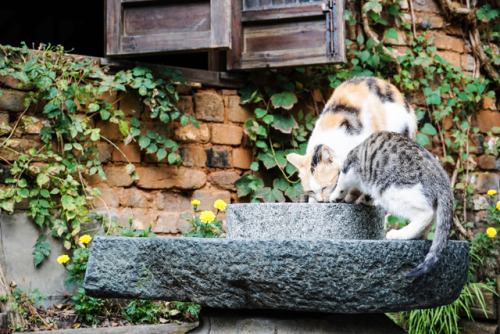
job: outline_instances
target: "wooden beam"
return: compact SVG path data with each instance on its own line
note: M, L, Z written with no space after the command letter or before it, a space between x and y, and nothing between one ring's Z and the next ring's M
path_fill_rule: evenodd
M238 73L240 74L213 71L179 67L137 62L135 61L117 60L106 58L100 58L100 66L107 66L111 68L131 68L140 65L150 68L154 75L161 78L165 78L164 72L168 69L172 71L179 70L187 85L195 87L206 86L225 88L231 88L235 89L243 87L243 73Z

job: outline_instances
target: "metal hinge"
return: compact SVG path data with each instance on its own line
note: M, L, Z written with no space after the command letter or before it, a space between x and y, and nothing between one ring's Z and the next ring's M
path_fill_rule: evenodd
M337 51L335 47L335 36L336 24L335 19L336 21L336 0L327 0L327 2L323 4L323 10L326 14L327 38L328 43L328 47L327 54L331 57L337 57Z

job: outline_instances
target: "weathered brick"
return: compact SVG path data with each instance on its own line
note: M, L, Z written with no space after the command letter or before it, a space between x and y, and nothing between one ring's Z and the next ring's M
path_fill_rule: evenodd
M133 208L131 209L125 210L126 214L125 219L127 215L132 218L133 223L132 226L136 229L142 229L142 230L146 229L149 225L153 226L157 220L159 213L155 210L146 209L140 208ZM128 218L125 223L127 224L126 226L128 227Z
M488 195L473 194L473 210L476 211L482 210L486 210L490 204L490 196Z
M155 233L160 233L175 234L183 232L182 227L186 222L181 217L182 213L178 212L159 212L157 220L152 230Z
M240 126L229 124L212 124L212 133L211 140L213 144L217 144L228 145L236 146L241 144L243 136L243 128Z
M23 86L24 84L19 80L10 75L0 75L0 84L4 87L8 87L8 88L24 90L24 89L28 89L30 87L23 88Z
M193 100L192 96L186 95L182 96L180 96L180 98L177 104L177 108L182 112L193 116L195 115L194 111L194 107Z
M9 113L7 112L0 112L0 129L2 125L3 126L8 126L9 124Z
M467 54L462 54L460 57L461 67L466 71L473 72L475 69L477 64L475 59L471 54L465 53Z
M229 120L232 122L244 123L247 120L252 117L252 113L245 107L240 104L241 100L239 96L229 96L228 98L229 116Z
M27 139L11 139L8 144L9 147L22 154L27 154L30 149L33 148L38 149L42 147L42 142L37 140ZM17 153L2 146L0 149L0 156L4 159L10 161L16 160L18 157Z
M151 130L167 138L171 137L173 130L172 126L169 122L169 124L162 123L160 120L156 119L152 119L154 120L145 120L141 121L141 125L140 127L142 134L146 134L147 130Z
M461 65L461 55L458 53L451 51L445 51L439 50L435 53L437 54L442 58L446 60L452 64L453 66L460 67Z
M493 173L486 172L484 173L480 173L478 174L475 182L476 186L476 192L479 193L486 193L488 190L493 189L498 191L499 189L499 181L500 179L498 175Z
M497 168L497 161L495 157L491 155L482 155L477 158L478 167L483 170L496 170Z
M189 124L184 127L179 126L174 129L174 139L181 142L192 143L207 143L210 139L210 130L207 124L199 124L199 129L192 125L193 124Z
M119 109L123 111L126 117L134 117L140 119L144 109L144 105L137 93L129 92L122 95L119 101Z
M210 167L218 167L223 168L228 167L230 166L229 155L229 149L225 147L211 147L206 150L207 160L207 166Z
M147 189L167 189L176 188L188 190L191 189L198 189L204 186L206 182L206 176L204 172L184 167L168 166L163 167L137 167L136 171L140 177L140 180L136 182L139 187Z
M497 110L496 99L491 97L484 97L482 101L483 103L483 108L486 109L493 110Z
M160 198L156 200L159 209L169 211L192 211L191 199L186 193L164 192L159 192L157 196Z
M442 14L440 6L438 2L439 1L429 0L417 0L413 2L413 4L414 10L420 12L427 12L439 14Z
M112 149L111 145L105 142L100 142L95 146L97 146L97 150L99 153L99 158L101 162L105 162L111 159L112 155Z
M47 120L43 120L38 118L34 116L23 116L21 120L22 128L23 132L27 134L40 134L42 128L46 126L50 126L50 122Z
M107 180L100 182L104 182L111 187L127 187L131 185L135 181L130 178L124 166L120 166L112 165L111 166L107 166L103 168L106 175ZM99 178L98 176L95 177Z
M130 188L127 206L135 208L148 208L152 207L153 197L150 193L133 187L131 188Z
M187 167L203 167L206 165L207 157L206 153L203 147L197 146L188 146L181 148L181 157L183 161L183 165Z
M99 188L99 189L101 193L99 197L95 198L93 202L93 206L96 208L104 207L117 208L119 205L119 200L116 194L113 189L109 188Z
M2 89L2 94L0 97L0 110L18 112L25 110L26 108L24 105L25 98L28 96L28 93L15 90Z
M120 143L115 145L118 147L116 149L116 146L112 152L112 160L116 162L127 162L136 163L141 162L141 150L138 144L134 143L124 144L125 143Z
M216 187L228 190L232 190L232 191L236 190L236 188L234 184L240 177L241 176L237 173L232 171L219 171L209 174L208 178L208 182Z
M416 22L414 22L417 26L426 29L432 28L435 29L440 29L444 27L444 19L441 15L437 15L428 13L419 13L419 15L415 15ZM412 24L413 22L411 14L405 13L402 17L402 21L406 24Z
M253 155L251 150L250 149L242 148L235 148L232 153L233 161L233 167L243 169L249 169L251 164L253 161Z
M123 134L120 131L117 124L107 121L101 121L103 120L96 122L96 127L101 129L100 133L102 137L104 137L112 141L122 141L124 138Z
M205 91L194 94L195 111L196 119L214 122L223 122L225 117L225 111L223 101L219 95L214 92L210 91Z
M198 210L210 210L215 212L214 204L216 200L220 199L224 201L229 204L231 203L231 193L225 190L207 189L196 190L193 194L193 199L196 199L200 201L200 205L198 206Z
M475 118L477 125L481 132L485 133L491 130L492 127L499 127L500 125L500 113L496 111L493 111L485 109L481 110L476 114Z
M438 49L453 51L460 53L463 53L465 50L465 44L464 39L451 36L444 33L440 31L433 31L428 37L433 39L433 44L437 46Z
M384 37L383 40L386 44L393 45L405 46L408 44L407 41L407 37L406 32L399 30L397 30L397 39L388 38L384 33Z

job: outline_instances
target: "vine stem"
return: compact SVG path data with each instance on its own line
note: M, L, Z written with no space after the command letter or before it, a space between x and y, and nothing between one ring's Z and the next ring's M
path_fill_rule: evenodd
M21 120L24 115L27 111L29 107L26 107L26 108L21 114L15 124L9 135L0 145L0 147L3 147L13 135Z
M103 139L110 144L122 154L122 156L126 159L129 164L133 164L131 162L125 154L117 145L107 138L102 136L99 137Z
M290 183L293 184L300 182L300 180L293 181L289 179L285 172L282 168L277 160L275 150L274 152L273 143L270 135L269 138L269 142L272 153L277 166L286 180Z

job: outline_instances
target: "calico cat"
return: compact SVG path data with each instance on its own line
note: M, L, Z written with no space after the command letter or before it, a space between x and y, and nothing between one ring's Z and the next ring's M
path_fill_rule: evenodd
M317 121L310 137L305 156L294 153L286 155L287 160L298 169L304 192L309 195L309 202L327 202L344 160L350 150L362 142L372 133L385 130L401 133L412 139L416 137L417 125L415 112L394 85L374 77L356 77L344 82L336 88ZM354 198L348 197L345 202L350 202Z
M406 275L409 280L427 273L438 260L446 245L452 222L454 200L449 177L437 159L430 154L427 150L415 142L400 134L389 132L379 132L373 134L365 141L350 152L345 160L336 185L330 196L330 201L335 202L341 200L351 188L355 188L372 197L377 204L385 208L387 212L411 220L410 224L398 230L391 230L386 234L386 239L415 239L423 237L428 233L436 218L437 225L431 247L424 261Z

